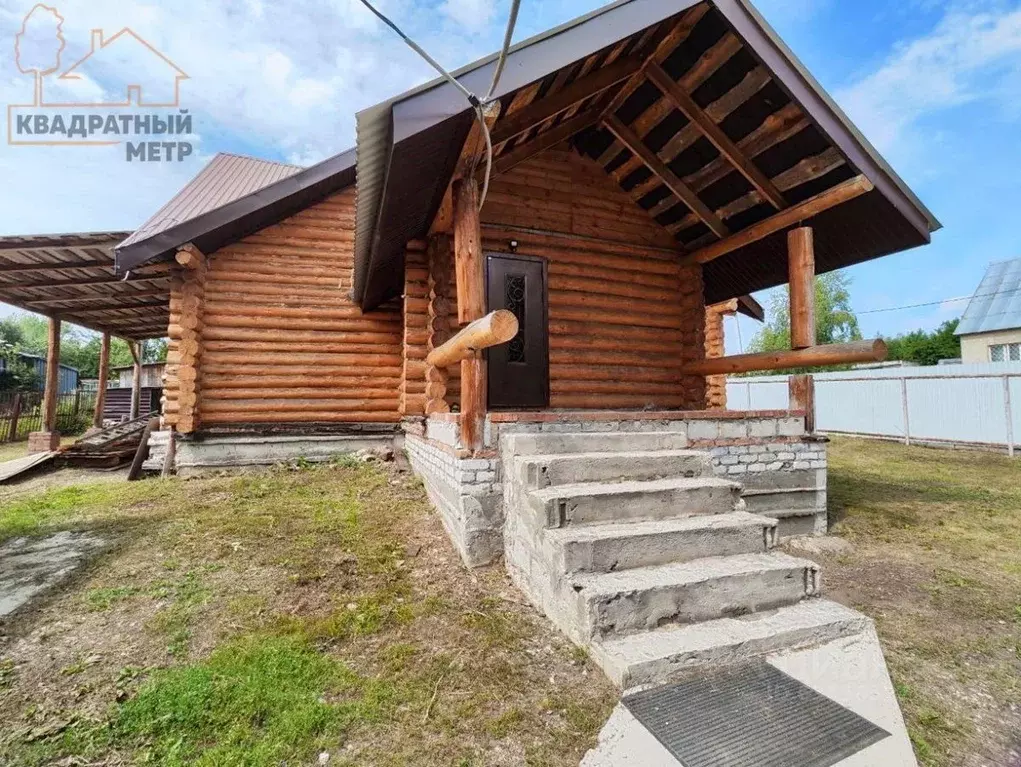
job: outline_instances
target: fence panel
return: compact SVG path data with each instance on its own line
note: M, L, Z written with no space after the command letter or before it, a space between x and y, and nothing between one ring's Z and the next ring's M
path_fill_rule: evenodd
M42 429L42 392L0 392L0 442L14 442L27 440L29 433ZM96 392L76 391L58 396L57 401L56 430L65 435L75 435L81 433L91 424Z
M932 367L898 367L816 374L816 423L819 430L923 441L1012 447L1021 443L1021 364L982 364ZM728 379L728 407L734 410L787 407L786 376L760 376Z

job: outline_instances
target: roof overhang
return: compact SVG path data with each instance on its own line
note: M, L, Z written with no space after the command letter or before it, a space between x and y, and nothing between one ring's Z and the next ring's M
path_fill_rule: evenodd
M138 271L133 280L125 281L115 273L114 246L130 233L124 232L89 233L0 237L0 300L24 310L59 319L99 332L105 332L130 340L165 337L168 322L169 274L165 265L152 265Z
M404 251L408 240L425 236L439 206L474 117L462 94L444 79L438 79L358 114L357 174L358 189L354 284L354 299L365 311L400 293ZM874 184L874 191L812 220L830 244L819 252L820 272L927 243L940 224L845 116L747 0L706 0L722 17L747 52L757 59L850 167ZM521 89L701 4L694 0L622 0L511 48L506 69L495 97L506 100ZM711 304L785 282L776 260L782 234L705 265L706 301ZM454 72L456 78L472 92L484 92L495 65L495 54ZM863 236L839 241L851 219L874 220L883 234L867 241Z
M355 150L350 149L226 204L145 238L116 248L116 270L122 274L153 262L171 259L178 248L190 242L204 253L211 253L265 227L278 222L355 183Z

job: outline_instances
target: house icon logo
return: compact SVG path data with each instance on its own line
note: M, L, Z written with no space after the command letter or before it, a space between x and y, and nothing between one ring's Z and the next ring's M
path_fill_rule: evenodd
M14 40L14 57L19 73L33 77L32 102L7 105L7 141L8 145L85 146L126 145L126 160L147 162L185 159L194 153L191 141L181 141L192 133L192 119L187 109L181 109L181 82L190 77L163 53L128 26L108 37L102 29L92 29L89 49L68 67L64 60L74 43L65 36L65 19L56 7L38 3L25 15Z
M62 31L64 18L55 7L37 4L25 16L15 42L15 57L19 72L35 76L33 106L50 107L136 106L143 107L176 107L180 105L180 83L189 76L167 57L129 27L125 27L109 38L105 38L103 29L92 29L90 51L65 70L61 72L61 59L67 44ZM117 67L119 54L133 53L136 59L147 58L156 66L146 67L144 73L122 72L118 86L124 90L103 101L82 101L47 99L44 85L54 79L65 82L80 81L100 71Z

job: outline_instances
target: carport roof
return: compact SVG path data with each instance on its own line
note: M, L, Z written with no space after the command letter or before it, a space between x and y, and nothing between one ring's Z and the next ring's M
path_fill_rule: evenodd
M130 282L115 275L113 248L130 232L104 232L0 237L0 300L16 307L130 340L141 340L165 336L168 323L169 269L168 264L153 264L132 274Z

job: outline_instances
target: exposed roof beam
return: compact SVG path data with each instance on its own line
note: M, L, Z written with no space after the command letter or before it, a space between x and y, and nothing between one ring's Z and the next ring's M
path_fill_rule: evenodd
M518 111L497 123L493 131L492 140L494 144L502 143L563 112L578 103L628 78L640 69L643 63L641 59L634 57L628 57L617 61L577 80L561 90Z
M111 295L91 295L87 296L53 297L48 299L35 299L30 301L20 302L25 306L47 307L59 303L71 302L78 303L96 301L102 301L110 299ZM119 292L113 296L131 299L160 296L169 296L169 286L161 289L125 292ZM60 307L55 307L58 311Z
M746 294L738 297L738 311L762 323L765 318L765 313L762 305L751 296Z
M723 240L713 243L682 258L681 264L699 263L704 264L811 218L838 205L858 197L873 190L874 186L866 177L859 175L796 205L786 209Z
M72 287L82 285L117 284L123 282L123 278L111 274L103 277L95 277L49 282L18 283L14 282L0 282L0 287L5 288L34 289L43 289L61 287ZM169 279L166 274L150 276L141 276L131 279L132 283L163 281Z
M787 202L781 193L764 173L753 164L724 132L699 106L691 96L686 92L656 63L650 63L646 71L648 77L664 94L701 132L720 152L752 185L757 191L777 209L787 208Z
M676 25L666 30L654 43L652 52L646 57L645 62L655 62L660 63L665 60L676 47L688 37L693 29L709 10L710 3L701 3L686 12ZM603 111L604 116L613 114L638 88L644 80L644 72L638 72L624 85L605 107Z
M694 191L683 182L655 153L651 151L631 129L625 125L614 115L608 115L604 120L605 127L613 133L621 143L642 160L647 167L719 237L726 237L730 234L729 230L719 217L704 204Z
M554 146L596 123L599 118L599 111L591 110L580 114L572 119L568 120L524 143L497 159L494 164L494 173L499 174L507 172L515 166L541 152Z
M113 268L114 263L112 259L101 261L94 261L58 262L23 264L17 263L0 264L0 273L14 273L48 271L73 268Z
M150 302L112 303L90 306L87 308L75 308L67 310L77 315L90 315L94 314L120 310L133 310L149 308L166 308L166 302ZM60 311L60 309L55 309L55 311Z

